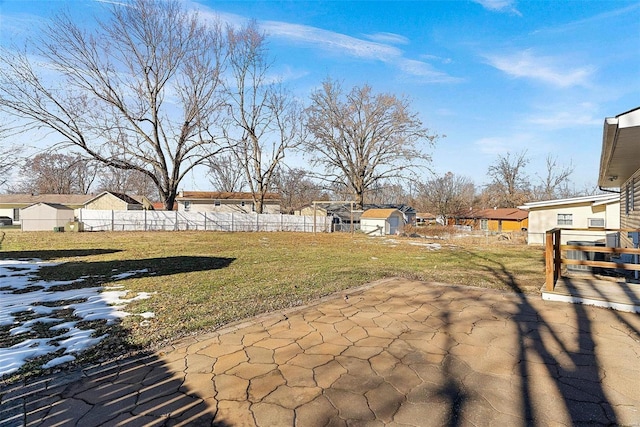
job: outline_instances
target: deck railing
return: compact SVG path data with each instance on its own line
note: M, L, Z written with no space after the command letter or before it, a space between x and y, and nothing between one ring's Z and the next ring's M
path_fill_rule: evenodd
M577 251L608 254L612 255L629 254L640 256L640 249L611 247L561 244L562 231L589 231L593 232L595 229L570 229L554 228L546 232L545 239L545 287L547 291L553 291L556 283L562 272L562 265L576 265L632 271L640 271L640 263L624 263L598 260L570 259L562 255L569 251ZM640 230L609 229L602 230L599 231L627 233L628 232L636 232Z

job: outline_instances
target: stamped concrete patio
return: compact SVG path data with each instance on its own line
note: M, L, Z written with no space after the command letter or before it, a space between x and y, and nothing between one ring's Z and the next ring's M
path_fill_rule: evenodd
M0 426L72 425L83 426L108 425L325 426L560 425L600 424L611 425L640 425L640 316L598 308L542 301L538 296L396 279L388 279L323 300L311 306L271 314L225 328L216 333L191 338L163 351L2 388L0 392Z

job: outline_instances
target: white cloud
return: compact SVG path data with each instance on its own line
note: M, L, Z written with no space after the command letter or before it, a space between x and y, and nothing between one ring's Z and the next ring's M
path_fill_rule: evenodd
M363 35L367 38L375 42L393 44L409 44L409 39L401 35L385 32L381 32L373 34Z
M549 109L537 115L530 117L526 122L537 125L542 126L547 129L559 129L588 126L601 126L603 121L601 117L597 114L597 109L595 105L590 103L582 103L572 108L567 108L559 107L554 111L549 111Z
M416 77L426 82L437 83L450 83L462 81L462 79L453 77L445 73L435 70L430 64L420 61L403 58L401 58L396 61L398 67L407 74L411 76Z
M531 134L516 134L516 135L500 137L487 137L477 140L474 144L477 146L481 153L491 155L504 154L508 152L520 152L531 147L534 139Z
M534 56L530 50L526 50L521 52L509 55L491 55L485 56L489 64L498 69L513 77L520 78L528 78L541 81L558 87L589 86L589 79L595 70L591 67L571 67L561 63L559 59L549 56Z
M479 4L488 10L497 12L510 13L515 15L522 16L515 6L516 2L515 0L473 0L474 2Z
M378 33L366 36L371 40L366 40L315 27L279 21L258 21L258 25L271 37L284 40L291 43L329 52L335 55L344 55L367 60L379 61L397 67L409 76L418 78L421 83L431 83L454 82L459 80L443 72L435 70L430 64L422 61L406 58L403 51L391 44L406 44L410 41L402 36L390 33ZM220 13L198 7L199 15L206 19L217 19L229 25L240 26L249 20L236 14Z

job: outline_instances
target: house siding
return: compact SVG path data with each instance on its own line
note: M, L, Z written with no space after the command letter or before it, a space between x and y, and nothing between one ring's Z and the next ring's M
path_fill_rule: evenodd
M640 229L640 169L638 169L624 184L621 188L620 199L620 228L625 229ZM627 236L627 232L622 232L620 238L620 243L621 247L633 247L633 243ZM634 204L630 207L627 203L631 203L632 199Z
M186 202L190 203L188 210L185 205L185 201L178 201L178 211L205 212L232 213L250 213L254 212L253 203L252 201L245 201L242 207L242 201L221 199L218 206L215 200L207 201L191 200ZM263 213L268 214L276 214L280 213L280 204L267 201L265 201L263 205Z
M619 228L619 203L613 203L593 206L590 202L589 203L573 204L562 205L540 209L531 208L529 215L528 244L544 244L545 234L549 229L558 228L569 229L562 232L562 244L566 244L568 240L584 240L589 241L605 239L607 233L598 231L590 232L570 231L570 229L588 228L588 223L590 218L604 219L606 228L610 229L615 228ZM572 215L572 225L558 225L558 214L568 214Z

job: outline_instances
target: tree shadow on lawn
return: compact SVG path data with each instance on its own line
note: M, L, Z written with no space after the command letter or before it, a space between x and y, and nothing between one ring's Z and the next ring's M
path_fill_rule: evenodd
M0 251L0 259L20 260L29 259L39 259L45 261L49 261L62 258L83 257L95 255L102 255L120 252L123 250L117 249L60 249L58 250L48 250L26 251Z
M158 277L184 273L222 269L228 267L236 258L200 256L172 256L165 257L125 260L95 261L72 261L53 266L42 267L36 274L38 279L49 281L63 281L68 283L50 287L49 290L64 290L95 286L127 279L146 277Z

